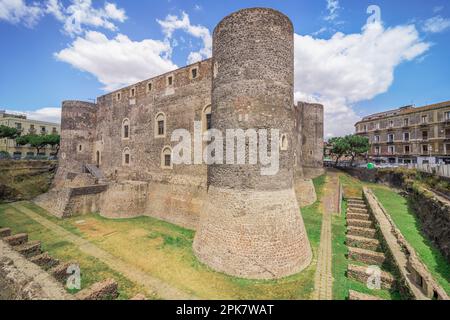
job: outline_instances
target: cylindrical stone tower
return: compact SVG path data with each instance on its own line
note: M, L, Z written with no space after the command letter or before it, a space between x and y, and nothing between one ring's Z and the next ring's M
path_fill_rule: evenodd
M294 120L292 116L294 59L293 25L288 17L275 10L262 8L240 10L222 20L214 31L213 44L214 71L212 89L212 127L225 134L227 129L269 129L279 129L281 138L286 140L280 151L278 174L266 176L261 174L261 159L254 165L215 164L208 167L208 196L201 213L200 222L194 242L194 250L198 258L215 270L239 277L257 279L270 279L283 277L299 272L311 262L311 250L293 187L294 158L292 144L294 129ZM224 150L227 145L224 138Z

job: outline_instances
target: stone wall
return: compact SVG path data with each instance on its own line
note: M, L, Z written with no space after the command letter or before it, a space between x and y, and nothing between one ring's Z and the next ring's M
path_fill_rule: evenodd
M421 230L425 233L427 237L439 250L450 264L450 202L445 199L430 192L418 186L415 186L410 189L408 196L409 202L419 220L420 220Z

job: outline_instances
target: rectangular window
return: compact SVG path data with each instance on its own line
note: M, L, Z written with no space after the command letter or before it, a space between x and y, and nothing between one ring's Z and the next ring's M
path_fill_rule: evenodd
M394 143L394 135L393 134L389 134L388 137L388 142L392 143L393 141Z
M405 154L409 154L410 152L410 146L404 146L404 152Z
M426 124L428 121L428 116L427 115L423 115L422 118L422 124Z
M392 128L394 127L394 121L391 120L389 123L389 127Z
M446 144L445 148L446 150L446 155L450 155L450 144Z
M134 88L133 87L130 91L130 97L133 97L131 98L135 97L136 93L136 89Z
M365 132L367 132L367 125L364 125L363 130Z
M196 79L198 75L198 70L199 69L195 68L191 70L191 73L192 79Z
M152 90L152 84L150 81L147 85L147 92L151 92Z
M211 114L206 114L206 120L207 130L210 130L212 127L212 119Z
M394 154L395 152L395 147L393 146L389 146L388 149L389 154Z
M450 129L446 129L445 132L445 137L446 139L450 139Z
M375 147L375 154L378 155L380 154L380 147Z
M404 141L409 141L410 140L410 136L409 132L405 132L407 133L404 133Z
M173 84L173 76L168 76L167 79L167 84L168 86L172 86Z
M15 123L15 126L17 130L21 130L22 128L22 124L20 123Z
M423 154L430 152L429 151L428 145L422 145L422 150Z
M404 126L409 126L409 118L405 118L404 121Z
M381 126L381 124L379 123L376 124L376 129L379 130Z
M121 100L121 93L119 93L121 92L117 93L116 97L118 102L119 101Z
M424 140L428 140L428 131L423 131L422 134L422 139Z
M43 125L41 128L41 133L44 134L46 133L46 129Z
M125 164L129 164L130 162L130 155L129 154L125 154Z
M124 138L129 138L129 127L130 126L126 125L124 127Z
M159 121L158 122L158 135L162 136L162 135L166 134L164 132L164 122L165 121L161 120Z
M170 154L166 154L165 156L164 154L164 164L166 167L170 167L171 165L171 156Z
M446 121L449 121L450 119L450 110L449 112L445 112L444 117Z
M379 143L380 141L380 137L381 136L378 135L374 136L374 141L375 143Z

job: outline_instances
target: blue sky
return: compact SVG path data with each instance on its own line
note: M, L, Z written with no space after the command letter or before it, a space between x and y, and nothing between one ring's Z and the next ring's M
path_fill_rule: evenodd
M44 0L40 1L20 0L0 0L0 38L2 45L0 52L0 109L21 111L36 119L53 120L58 119L60 102L68 99L91 100L108 91L208 57L211 50L211 33L216 24L226 15L242 8L260 6L278 9L290 17L295 27L296 63L295 90L297 99L324 103L326 110L326 136L352 133L354 122L364 115L409 104L422 105L450 99L450 2L443 0L397 0L375 1L356 0L220 1L162 0L158 1L142 0ZM378 5L382 21L367 19L373 15L366 12L369 5Z

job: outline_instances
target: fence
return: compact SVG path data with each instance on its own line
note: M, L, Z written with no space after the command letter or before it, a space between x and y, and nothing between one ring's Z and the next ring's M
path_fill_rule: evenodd
M438 176L450 178L450 165L424 164L410 164L409 163L408 168L412 169L416 169L420 171L432 174L438 175Z

